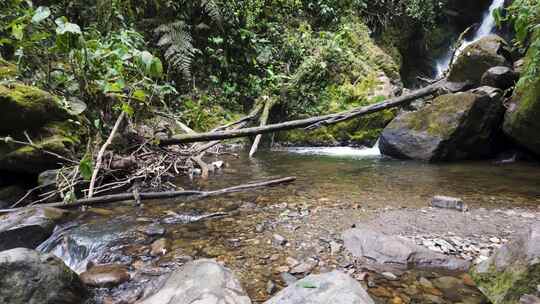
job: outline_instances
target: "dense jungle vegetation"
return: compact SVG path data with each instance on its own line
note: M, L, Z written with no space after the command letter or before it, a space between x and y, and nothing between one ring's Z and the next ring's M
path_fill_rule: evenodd
M445 13L452 1L398 0L349 0L345 1L323 0L223 1L211 0L181 1L135 1L125 0L103 1L40 1L4 0L0 17L0 42L2 59L7 61L0 70L5 82L18 80L53 93L61 98L66 108L82 117L78 122L90 140L108 133L119 110L138 120L160 111L173 115L196 131L206 130L237 117L262 99L273 99L276 103L271 120L283 120L333 112L375 102L397 93L376 89L381 82L388 82L393 90L401 90L405 55L412 36L422 36L423 49L434 49L452 39L437 24L444 23ZM497 13L500 23L513 22L516 33L515 47L522 51L540 55L539 2L532 0L517 0L507 11ZM394 116L393 111L385 111L360 120L317 131L305 138L303 134L290 133L282 139L294 142L297 134L301 141L334 139L372 144L381 128ZM540 70L540 56L532 55L520 83L524 88L531 81L537 81Z

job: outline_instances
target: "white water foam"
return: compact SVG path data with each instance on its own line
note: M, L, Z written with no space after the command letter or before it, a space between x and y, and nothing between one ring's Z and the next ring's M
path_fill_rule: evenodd
M340 147L299 147L287 148L286 151L292 153L308 155L317 155L339 157L367 158L373 158L380 157L381 153L377 142L373 147L369 148Z
M489 8L484 15L482 22L480 26L471 40L463 42L455 52L455 57L459 56L464 49L469 45L474 42L492 33L495 28L496 24L495 19L493 15L494 11L498 9L503 7L505 0L493 0L493 1ZM445 56L444 58L440 59L436 62L437 78L442 77L445 72L449 69L449 67L453 52L452 48Z

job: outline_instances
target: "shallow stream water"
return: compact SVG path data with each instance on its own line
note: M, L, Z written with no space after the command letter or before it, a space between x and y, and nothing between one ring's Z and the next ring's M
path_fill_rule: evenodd
M384 208L425 208L433 195L459 196L472 208L537 208L540 204L540 165L530 163L520 163L497 165L490 161L456 163L435 165L409 161L400 161L383 158L373 150L356 150L349 148L296 148L291 150L261 151L256 158L250 159L242 153L237 157L229 156L225 158L226 166L207 181L180 179L176 183L187 189L211 190L273 177L296 176L298 180L290 185L213 198L195 202L171 201L145 202L141 208L128 203L91 208L63 227L41 248L45 251L51 251L65 260L68 265L80 272L85 269L87 263L122 263L144 268L147 274L153 270L158 275L188 256L195 258L217 258L234 270L253 299L258 303L268 298L267 281L280 282L278 266L285 265L288 255L302 260L308 254L321 256L328 237L338 239L341 232L363 217L366 211ZM140 233L149 225L157 223L166 228L165 238L170 242L166 253L157 259L149 256L149 246L155 238L149 238ZM173 211L178 214L198 216L215 212L224 212L228 215L187 223L188 219L176 224L167 224L165 220ZM286 230L296 233L287 246L277 247L272 244L272 238L276 231L281 233ZM348 262L340 257L329 257L319 269L345 266ZM466 291L466 295L475 299L474 303L483 301L478 293ZM454 302L445 298L446 303Z

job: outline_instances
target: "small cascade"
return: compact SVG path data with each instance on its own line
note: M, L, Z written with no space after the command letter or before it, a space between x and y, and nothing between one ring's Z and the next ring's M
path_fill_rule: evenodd
M468 45L492 33L496 26L495 19L493 15L494 11L503 7L505 0L493 0L493 1L489 8L484 15L482 22L480 26L471 40L465 41L460 45L455 54L456 58ZM441 59L436 62L437 78L442 77L445 72L449 69L450 63L452 59L453 49L450 49L448 53Z
M379 147L379 142L378 139L373 147L360 148L348 147L306 147L288 148L287 151L293 153L311 155L318 155L327 156L342 157L365 158L369 158L380 157L381 153Z

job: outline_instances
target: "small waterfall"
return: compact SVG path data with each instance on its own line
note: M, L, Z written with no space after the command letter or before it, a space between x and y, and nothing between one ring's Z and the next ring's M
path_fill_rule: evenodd
M460 45L456 52L455 56L457 57L467 46L483 37L488 35L492 33L495 28L496 24L495 19L493 15L494 11L498 9L503 7L505 0L493 0L493 1L489 8L485 13L483 17L482 23L471 40L465 41ZM444 57L436 61L437 78L441 77L448 70L452 57L453 51L451 48L448 53Z
M360 148L348 147L297 147L285 149L292 153L311 155L316 155L329 156L340 157L365 158L373 158L380 157L381 153L379 147L379 140L377 140L373 147Z

